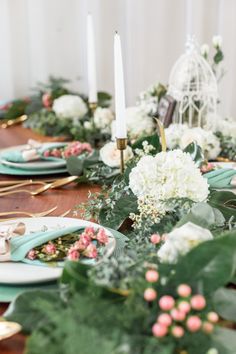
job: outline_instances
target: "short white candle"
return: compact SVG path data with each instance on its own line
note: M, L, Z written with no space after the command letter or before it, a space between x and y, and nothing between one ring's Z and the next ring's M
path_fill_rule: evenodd
M94 35L93 22L92 15L88 13L87 20L87 58L88 78L88 87L89 93L88 95L90 104L91 103L96 103L97 101L97 91L96 70L96 63L95 46Z
M116 123L116 138L127 138L127 134L125 114L125 99L124 80L123 67L122 54L120 37L116 32L114 39L114 66L115 88L115 101Z

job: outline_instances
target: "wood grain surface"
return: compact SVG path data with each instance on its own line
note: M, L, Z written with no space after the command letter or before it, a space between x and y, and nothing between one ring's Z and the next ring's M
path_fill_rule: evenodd
M33 196L23 193L2 197L0 197L0 212L15 211L21 211L40 212L51 208L57 205L57 209L49 215L54 216L58 216L82 202L86 201L89 190L93 192L99 190L97 186L77 185L74 183L59 189L50 190L38 196ZM14 126L7 129L0 129L0 149L13 146L27 143L28 139L34 139L40 141L51 141L52 139L44 137L20 126ZM0 342L0 354L23 354L24 350L26 337L20 334L19 334ZM30 177L24 177L0 175L0 181L20 179L27 179ZM7 309L8 304L0 303L0 315ZM42 175L41 177L31 177L38 180L42 179ZM73 217L72 211L66 216ZM59 177L58 175L56 176L47 176L47 178L54 177ZM26 188L36 188L36 186Z

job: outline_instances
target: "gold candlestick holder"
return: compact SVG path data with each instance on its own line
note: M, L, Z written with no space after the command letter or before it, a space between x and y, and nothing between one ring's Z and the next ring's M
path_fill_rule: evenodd
M89 107L92 112L93 116L94 114L94 113L98 105L97 106L97 102L89 102Z
M127 139L125 138L116 138L117 148L119 151L120 149L120 171L122 175L124 172L124 150L126 149L127 145Z

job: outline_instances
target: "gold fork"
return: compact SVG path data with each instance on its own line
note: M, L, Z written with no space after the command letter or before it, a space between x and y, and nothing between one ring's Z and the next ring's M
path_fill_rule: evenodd
M48 215L57 209L57 206L54 207L48 210L41 212L37 213L33 213L26 211L16 211L2 212L1 211L0 216L15 215L23 215L33 217L40 217ZM0 221L3 221L3 219L0 219ZM14 219L16 218L12 218L10 219ZM6 220L5 218L4 221Z
M3 192L16 189L16 188L25 186L30 185L46 185L46 183L42 181L36 181L30 180L32 181L23 182L16 185L8 186L9 187L0 188L0 193Z
M52 189L60 187L70 183L78 179L78 176L70 176L65 178L59 179L54 182L46 184L43 186L33 191L28 190L24 189L15 190L11 191L3 192L5 193L0 193L0 196L4 196L13 194L18 193L27 193L31 195L31 196L35 196L44 192L48 190L48 189Z

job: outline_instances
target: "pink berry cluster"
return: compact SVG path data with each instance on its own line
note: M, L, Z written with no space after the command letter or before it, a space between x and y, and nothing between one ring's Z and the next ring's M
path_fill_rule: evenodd
M160 244L162 242L166 241L166 236L168 235L164 234L161 236L160 234L156 233L154 234L152 234L150 238L151 243L155 245Z
M49 149L44 152L44 157L49 157L64 158L68 158L72 156L78 156L86 152L90 154L93 150L90 144L88 143L83 143L79 141L77 141L75 142L70 143L64 148L57 148Z
M154 336L159 338L171 335L176 338L182 338L186 332L194 333L201 330L208 334L212 333L214 329L214 324L219 320L217 313L213 312L209 312L205 314L199 313L201 311L206 309L206 298L200 294L192 295L192 290L190 286L186 284L180 284L176 290L177 294L177 299L169 295L164 295L158 299L158 293L154 288L148 287L144 292L144 299L148 302L152 302L157 300L161 312L158 316L156 322L152 327L152 332ZM145 277L148 283L156 283L159 278L159 273L155 270L147 270Z
M84 231L80 236L79 240L74 243L70 248L67 255L67 258L72 261L76 261L82 256L89 258L97 258L98 254L98 250L96 245L92 241L97 241L99 246L100 245L106 245L108 242L108 237L106 234L105 230L101 228L97 230L96 230L92 227L87 227Z

